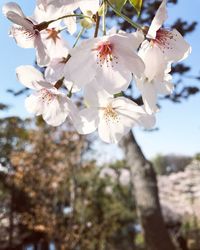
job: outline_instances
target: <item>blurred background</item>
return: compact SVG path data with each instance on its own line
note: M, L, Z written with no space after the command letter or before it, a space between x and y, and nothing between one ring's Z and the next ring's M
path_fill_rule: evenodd
M1 62L0 73L1 77L0 88L0 250L24 249L101 250L182 250L200 250L200 119L199 110L200 98L199 94L200 74L199 60L200 56L199 43L200 36L199 19L200 0L170 0L168 4L169 17L166 24L166 28L175 27L191 45L193 50L191 54L184 63L175 64L172 70L174 79L175 89L173 96L161 97L159 101L160 111L157 115L157 121L156 128L151 131L147 131L137 128L126 136L118 146L101 143L95 134L86 137L78 135L68 122L57 128L48 127L40 117L36 119L26 112L24 105L24 99L29 93L16 81L15 68L20 65L34 65L34 50L20 49L8 35L10 24L2 14L0 18L0 48ZM143 7L139 20L141 24L149 25L160 3L154 0L144 0ZM107 24L109 29L113 25L127 31L132 31L130 26L110 10L108 14ZM17 1L27 15L31 15L34 9L35 0L23 1ZM122 12L137 21L136 13L130 5L126 4ZM134 89L129 89L125 94L140 104L141 98ZM0 1L1 6L8 1ZM89 30L85 37L94 31Z

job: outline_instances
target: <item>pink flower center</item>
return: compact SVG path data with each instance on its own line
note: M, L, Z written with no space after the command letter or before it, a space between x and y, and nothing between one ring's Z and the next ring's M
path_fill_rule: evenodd
M45 88L44 88L39 91L40 93L40 97L43 102L50 104L56 97L56 95L49 90Z
M112 45L110 41L105 41L98 43L96 48L92 49L93 51L97 51L97 55L98 61L97 59L97 64L100 64L101 67L104 63L105 61L107 64L107 66L109 66L108 63L115 61L115 63L119 63L117 61L117 57L113 55L113 43ZM112 63L111 66L113 67Z
M177 38L177 35L168 30L164 29L159 29L156 34L156 38L153 40L152 40L154 44L155 44L160 47L160 48L163 52L167 49L168 50L173 49L172 45L172 41L174 41L175 42Z

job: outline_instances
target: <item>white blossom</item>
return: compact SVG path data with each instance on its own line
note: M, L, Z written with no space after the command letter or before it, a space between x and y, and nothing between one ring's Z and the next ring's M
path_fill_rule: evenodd
M145 112L143 108L139 106L134 102L125 97L121 97L113 98L113 96L99 88L98 82L93 82L93 85L85 88L85 96L86 102L90 106L80 111L78 116L73 117L73 122L75 127L80 134L88 134L93 132L98 128L98 133L100 138L105 142L110 143L115 143L119 142L123 135L127 134L133 126L137 125L149 128L153 126L155 122L154 116L149 115Z
M156 47L159 48L162 53L162 58L169 62L169 61L174 62L180 61L184 59L188 56L191 51L191 49L190 45L186 42L182 36L176 29L170 30L161 27L167 18L166 0L163 0L151 24L147 34L146 36L148 40L145 41L146 45L148 42L148 46L152 48ZM155 54L154 60L159 60Z
M12 2L5 4L3 7L3 13L8 19L14 23L11 29L10 34L15 40L18 45L23 48L35 48L36 50L36 56L38 65L43 66L47 65L50 59L47 54L46 51L46 47L42 42L40 32L37 27L35 22L29 18L25 16L19 5L13 2Z
M58 126L62 124L68 116L70 112L73 112L73 105L70 99L67 97L50 83L45 80L41 72L36 69L32 66L21 66L16 69L17 79L25 86L31 89L36 91L25 99L25 105L28 112L35 114L36 116L41 115L46 122L50 125L54 126Z
M66 78L72 80L77 86L82 87L91 82L95 77L100 85L107 91L112 94L114 94L127 89L132 79L132 74L140 78L144 70L144 64L143 62L136 53L136 49L139 47L140 42L135 34L128 34L124 33L122 34L116 34L99 38L88 39L88 40L82 42L81 45L75 48L70 51L71 57L66 66L65 70L65 74Z
M162 94L163 95L168 95L172 93L173 89L172 78L170 74L169 73L171 70L171 65L170 63L166 63L162 58L162 54L160 50L156 47L150 48L148 45L144 50L144 47L140 50L138 54L142 59L145 65L145 70L142 77L140 78L135 78L136 82L136 86L137 86L141 94L144 104L146 112L150 114L157 112L158 110L157 105L157 101L158 95ZM156 59L161 59L159 60L153 60L153 59L155 55L157 55Z

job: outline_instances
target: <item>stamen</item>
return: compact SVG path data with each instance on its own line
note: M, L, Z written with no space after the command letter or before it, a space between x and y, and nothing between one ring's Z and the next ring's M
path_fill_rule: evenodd
M20 27L15 27L11 32L12 35L15 36L19 35L20 32L20 35L24 36L27 40L29 39L33 39L37 34L37 32L36 31L32 31L24 28L25 27L19 26Z
M156 37L153 41L152 39L153 44L156 44L161 49L164 54L165 50L168 50L173 49L173 47L171 45L171 40L176 41L177 37L177 35L168 30L164 29L159 29L156 34Z
M114 61L117 65L118 61L117 60L118 58L114 55L113 54L113 43L112 45L109 41L106 41L98 43L96 48L92 49L92 51L97 51L97 64L99 64L102 68L102 64L103 66L104 62L106 62L108 68L109 66L113 67L113 65Z
M39 91L40 93L40 97L42 101L48 104L50 104L56 97L56 95L50 91L44 88Z
M104 108L104 117L107 123L112 122L119 122L119 116L117 112L112 106L110 103L108 106Z

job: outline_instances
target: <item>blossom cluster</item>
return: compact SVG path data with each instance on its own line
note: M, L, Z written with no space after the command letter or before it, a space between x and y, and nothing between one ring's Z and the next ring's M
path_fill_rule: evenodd
M191 47L176 29L170 30L163 28L163 23L167 19L166 0L162 1L150 26L138 28L135 33L127 33L123 31L110 31L106 36L105 25L105 7L109 0L37 0L33 16L26 17L19 5L13 2L9 2L3 6L3 13L13 24L10 31L10 35L21 48L35 48L37 65L45 69L43 73L31 65L22 65L16 69L17 78L23 85L35 91L25 101L25 105L28 111L37 115L41 115L46 122L53 126L59 126L69 118L78 132L82 134L88 134L97 130L101 139L108 143L117 143L133 126L138 125L148 129L155 125L155 114L158 110L157 103L158 95L170 95L173 90L172 77L170 73L172 64L185 59L191 51ZM103 32L101 36L97 36L97 31L95 37L85 39L77 45L79 39L84 30L96 25L96 32L99 27L99 13L103 7L104 22L102 22ZM133 82L141 93L143 103L142 107L136 103L122 95ZM83 27L77 38L76 42L71 49L66 38L61 34L65 29L71 35L76 34L79 27ZM85 107L80 110L71 97L79 90L83 95L83 103ZM63 92L62 86L66 87L67 93Z

